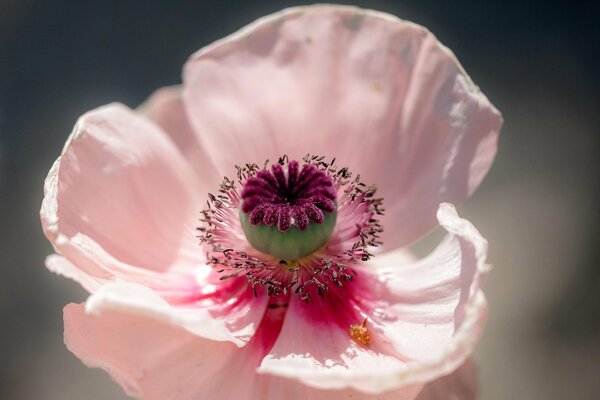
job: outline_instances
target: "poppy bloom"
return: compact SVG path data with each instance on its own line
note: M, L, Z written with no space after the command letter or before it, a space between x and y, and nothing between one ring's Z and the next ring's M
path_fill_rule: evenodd
M146 399L472 399L476 397L474 371L470 357L486 319L487 305L480 287L486 271L487 242L469 222L459 217L453 205L466 199L482 181L495 155L502 117L466 74L452 53L424 28L383 13L342 6L321 5L288 9L264 18L194 54L185 65L183 86L159 89L138 111L113 103L82 115L46 179L41 215L43 230L57 252L47 258L48 269L77 281L92 294L85 303L65 307L65 345L87 365L105 369L131 396ZM448 234L431 254L419 260L404 249L439 223Z

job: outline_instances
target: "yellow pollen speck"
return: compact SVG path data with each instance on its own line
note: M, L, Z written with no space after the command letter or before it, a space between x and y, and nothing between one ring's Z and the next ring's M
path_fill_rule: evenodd
M365 346L370 346L370 337L367 330L367 318L365 318L362 324L352 324L349 328L349 333L352 339L356 342Z
M298 261L297 260L287 261L281 260L280 263L283 266L289 271L291 271L291 272L297 269L298 265Z

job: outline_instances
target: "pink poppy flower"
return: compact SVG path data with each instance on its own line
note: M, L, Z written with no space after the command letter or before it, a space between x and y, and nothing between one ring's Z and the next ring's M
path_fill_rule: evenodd
M161 88L137 111L115 103L88 112L80 118L47 179L41 213L43 230L57 252L47 258L48 269L77 281L92 294L84 304L70 304L64 309L65 343L87 366L103 368L133 397L149 399L467 399L476 398L474 367L469 359L486 319L487 305L480 286L487 271L487 242L469 222L459 217L451 203L461 203L475 190L491 166L502 121L500 114L472 82L453 55L424 28L383 13L342 6L319 5L289 9L261 19L238 32L195 53L185 65L183 87ZM430 255L418 260L403 249L439 223L449 233Z

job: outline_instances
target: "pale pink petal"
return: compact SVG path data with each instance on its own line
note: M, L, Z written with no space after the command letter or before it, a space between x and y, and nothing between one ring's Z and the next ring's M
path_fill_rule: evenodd
M213 298L195 302L186 302L176 305L170 304L157 293L146 287L132 283L119 282L105 285L89 297L86 303L86 312L99 316L114 310L155 319L167 324L181 327L190 332L201 337L217 341L229 341L241 347L249 341L256 330L262 318L266 308L267 296L256 297L245 287L240 290L233 290L219 294L226 297L231 306L216 303Z
M420 383L392 386L387 375L407 369L403 362L393 354L386 354L378 348L365 347L353 341L346 330L341 328L331 316L331 311L326 309L331 303L326 300L318 304L307 304L296 296L292 296L280 334L273 348L260 365L259 372L298 380L305 384L321 390L339 390L348 388L372 394L400 388L405 392L399 399L413 399L421 389Z
M191 165L196 174L195 183L199 192L205 196L216 189L221 182L222 177L220 177L200 141L199 134L190 125L182 99L182 91L180 86L158 88L137 110L149 118L162 128L171 138L180 151Z
M390 253L382 257L376 257L371 265L355 267L358 275L347 291L343 302L333 302L330 292L318 307L292 298L278 340L261 365L260 372L296 379L308 385L322 389L352 388L369 393L379 393L389 390L414 387L447 374L458 368L470 355L480 336L487 313L487 304L480 287L483 275L490 269L486 263L487 243L469 222L458 217L453 206L442 203L438 213L439 222L450 234L430 256L413 263L408 263L403 252ZM361 323L363 318L367 318L367 327L371 337L371 344L366 346L353 340L348 333L351 323Z
M98 367L107 371L116 382L120 384L128 395L147 400L165 400L218 399L230 394L234 398L245 399L244 392L246 382L236 375L236 369L244 367L231 361L238 360L239 349L231 343L214 341L203 339L184 330L143 314L131 314L117 309L109 310L100 317L85 314L83 305L70 304L64 309L65 329L65 342L68 348L89 367ZM226 384L218 377L229 376Z
M65 342L68 348L88 366L101 368L108 372L115 381L120 384L127 394L144 400L203 400L226 399L246 400L267 399L308 400L406 400L415 398L416 393L393 391L375 397L351 390L320 390L308 387L298 382L268 375L259 375L254 371L262 355L259 346L250 345L240 349L228 342L214 342L199 337L147 314L139 313L130 313L128 309L109 308L100 316L86 314L83 305L71 304L64 309L65 327Z
M250 398L253 399L275 399L298 400L413 400L422 386L415 386L408 388L399 389L377 394L363 393L352 389L332 390L322 390L307 386L297 381L269 375L259 375L257 379L266 389L263 396L259 391L259 395Z
M117 278L136 281L153 281L159 286L183 273L193 273L194 267L202 263L202 256L198 250L194 232L199 204L193 189L194 173L166 134L156 125L122 105L112 104L89 112L79 119L60 156L51 169L45 183L45 196L40 210L44 232L57 251L99 284ZM170 272L168 279L160 275L166 271Z
M434 381L427 384L419 395L416 400L476 400L478 391L476 367L473 359L468 359L462 366L449 375L439 378Z
M184 69L184 98L192 126L201 134L201 140L222 174L233 174L233 165L272 159L284 154L297 159L308 153L336 157L338 165L348 166L366 182L376 184L386 203L384 242L389 249L408 244L433 227L438 204L443 201L460 202L472 193L488 170L496 152L496 142L502 120L499 113L472 82L451 52L424 28L386 14L347 6L316 5L289 9L261 19L238 32L201 50L191 57Z
M99 289L102 285L100 281L89 275L64 257L57 254L52 254L47 257L45 263L47 268L52 272L77 282L90 293L94 292Z

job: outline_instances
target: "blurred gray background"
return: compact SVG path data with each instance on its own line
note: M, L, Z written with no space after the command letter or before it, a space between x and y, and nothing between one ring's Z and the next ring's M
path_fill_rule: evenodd
M598 26L600 21L599 2L421 1L351 1L345 2L389 12L426 26L456 53L470 75L505 116L496 165L477 193L460 209L490 241L490 260L496 267L485 286L492 309L486 331L477 351L484 400L527 399L596 399L600 390L600 228L597 207L599 200L599 129ZM85 299L85 293L75 284L46 271L42 262L52 249L41 232L38 214L44 178L78 116L91 108L116 100L135 107L157 87L179 83L182 64L192 52L261 16L299 2L285 1L66 1L0 0L0 357L0 399L47 400L75 400L126 399L104 372L85 368L62 344L62 306Z

